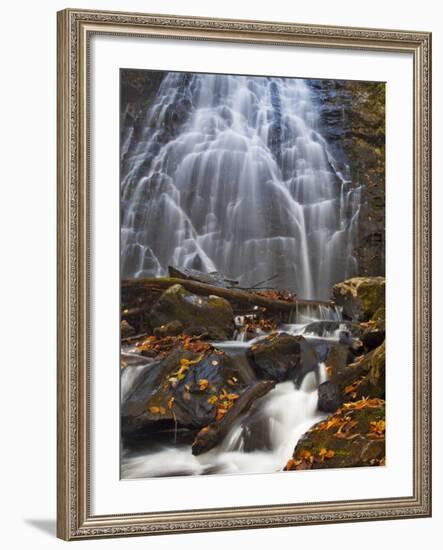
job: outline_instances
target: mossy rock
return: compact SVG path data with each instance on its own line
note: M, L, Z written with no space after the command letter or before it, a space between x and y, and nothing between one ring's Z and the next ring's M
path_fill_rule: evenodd
M355 277L334 285L333 290L333 298L337 305L342 307L343 313L346 317L355 321L369 321L375 313L385 306L385 277Z
M173 321L179 321L185 330L196 326L205 328L210 338L224 340L232 338L234 330L234 314L230 303L223 298L213 295L207 296L200 296L187 291L183 286L176 284L167 289L153 306L150 313L150 323L153 328L162 327Z
M383 465L385 460L385 402L380 399L364 399L356 402L347 404L325 420L318 423L302 436L294 450L293 456L286 465L285 470L317 469L371 466Z

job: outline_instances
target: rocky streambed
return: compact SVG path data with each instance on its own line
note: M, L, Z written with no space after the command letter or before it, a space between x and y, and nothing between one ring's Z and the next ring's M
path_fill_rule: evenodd
M305 301L288 291L243 289L218 274L209 275L189 270L183 272L170 268L170 277L124 281L122 287L121 421L123 478L239 472L251 473L313 468L380 465L384 463L384 375L384 279L380 277L353 278L333 286L330 302Z

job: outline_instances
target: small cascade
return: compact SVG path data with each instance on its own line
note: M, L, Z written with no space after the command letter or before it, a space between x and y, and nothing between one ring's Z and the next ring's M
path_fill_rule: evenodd
M334 304L329 305L319 304L297 304L291 312L289 319L289 323L296 324L304 324L315 321L340 321L342 317L340 309Z

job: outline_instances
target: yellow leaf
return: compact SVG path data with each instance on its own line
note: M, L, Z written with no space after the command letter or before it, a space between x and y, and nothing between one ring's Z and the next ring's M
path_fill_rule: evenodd
M235 393L231 393L227 394L226 398L232 401L238 399L239 397L239 395Z
M149 406L149 411L153 414L160 414L160 413L164 414L165 410L163 407L155 406L151 406L150 408Z
M214 404L218 401L218 397L216 395L212 395L212 396L208 398L207 402L210 404Z
M199 379L199 381L198 382L200 391L203 391L208 387L209 383L207 379Z

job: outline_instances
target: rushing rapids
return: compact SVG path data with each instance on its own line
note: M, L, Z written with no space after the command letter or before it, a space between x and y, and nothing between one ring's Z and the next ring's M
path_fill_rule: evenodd
M146 112L141 131L136 136L132 130L123 133L122 144L123 165L121 191L122 220L121 237L122 278L165 275L168 264L208 271L217 271L247 287L271 278L275 287L291 289L304 298L328 299L332 284L355 274L356 262L352 254L361 192L348 181L346 167L336 161L322 135L319 126L315 89L302 79L173 73L166 73L155 98Z
M325 416L317 407L317 386L326 380L325 364L320 360L317 368L306 374L298 388L292 380L279 383L269 394L257 401L256 406L236 421L220 445L200 456L193 456L190 443L152 442L144 446L124 450L122 458L122 477L126 479L161 476L236 473L257 473L281 471L299 438L314 424ZM287 324L281 327L282 332L303 335L314 348L333 342L337 343L346 331L346 327L337 321L337 329L318 334L310 329L311 324L306 316L303 323ZM245 352L264 336L243 343L240 334L237 340L224 342L214 342L213 346L232 356L238 361L245 361ZM122 381L122 399L133 382L134 373L132 367L125 369ZM331 311L330 319L337 319L337 312Z

